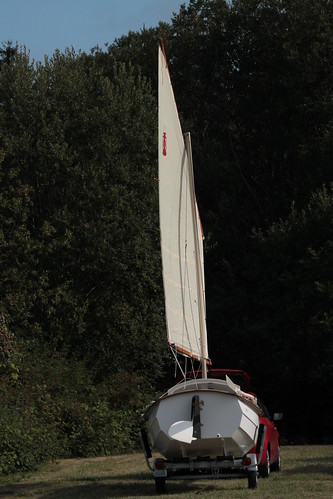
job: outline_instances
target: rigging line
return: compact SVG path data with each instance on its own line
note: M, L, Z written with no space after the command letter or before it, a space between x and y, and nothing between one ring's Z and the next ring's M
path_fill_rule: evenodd
M177 357L177 349L175 353L174 347L173 349L172 346L170 348L173 355L175 359L175 365L179 365L178 366L182 374L184 379L185 379L185 374L183 370Z
M175 362L174 367L174 378L178 377L177 376L177 362Z
M192 357L191 361L192 367L193 379L194 379L196 383L196 388L198 388L197 382L196 381L197 381L198 373L197 374L195 373L194 364L194 360Z

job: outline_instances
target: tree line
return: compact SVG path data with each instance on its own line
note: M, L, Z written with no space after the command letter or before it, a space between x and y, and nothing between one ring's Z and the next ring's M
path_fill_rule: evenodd
M289 441L331 441L332 402L326 396L333 381L332 346L332 231L333 227L332 162L332 3L328 0L233 0L192 0L175 13L170 23L128 34L110 43L106 49L94 48L90 54L57 51L42 63L31 61L27 50L4 45L1 52L0 79L0 394L2 402L1 433L7 437L0 443L0 472L31 467L41 459L62 455L84 455L132 450L137 444L136 431L144 404L169 384L173 370L166 343L159 247L157 165L156 55L159 37L163 37L183 129L192 133L197 196L205 231L206 288L209 349L214 367L245 368L252 376L253 386L269 407L286 413L281 433Z

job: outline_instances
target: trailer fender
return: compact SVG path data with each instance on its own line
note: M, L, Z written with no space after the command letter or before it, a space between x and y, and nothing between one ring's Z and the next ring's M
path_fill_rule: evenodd
M251 463L248 465L246 467L248 471L258 471L258 468L257 457L255 453L250 453L246 455L246 459L247 458L251 460Z

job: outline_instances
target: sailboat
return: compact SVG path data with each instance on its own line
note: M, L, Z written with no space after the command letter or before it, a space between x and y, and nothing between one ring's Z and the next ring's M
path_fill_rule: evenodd
M260 409L254 396L244 392L230 379L213 379L208 377L207 371L210 364L207 342L203 251L203 233L195 194L190 134L183 135L172 86L164 48L161 41L158 51L158 116L159 208L162 266L168 343L176 359L180 356L201 363L200 378L187 379L185 369L183 381L175 385L145 409L144 416L148 424L148 433L152 447L170 462L192 462L204 455L206 459L231 460L244 457L257 443Z

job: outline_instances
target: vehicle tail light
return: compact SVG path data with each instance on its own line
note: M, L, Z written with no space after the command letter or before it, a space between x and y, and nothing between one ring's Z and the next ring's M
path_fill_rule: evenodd
M155 464L155 469L158 470L164 470L164 460L162 459L156 459Z
M252 462L251 458L246 456L244 456L242 460L242 465L245 466L250 466Z

